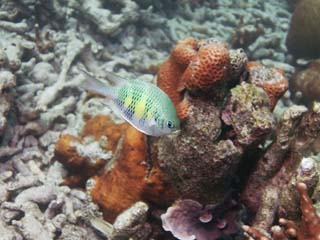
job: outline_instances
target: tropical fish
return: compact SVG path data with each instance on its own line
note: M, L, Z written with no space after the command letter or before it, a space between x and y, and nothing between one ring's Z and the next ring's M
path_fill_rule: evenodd
M112 86L96 78L85 70L81 69L81 71L86 75L86 80L82 83L81 87L86 90L107 97L112 100L117 111L122 117L138 130L148 135L155 136L159 136L169 134L180 129L180 121L178 117L174 106L168 95L155 85L147 82L136 79L128 80L109 72L106 72L106 79L114 84Z

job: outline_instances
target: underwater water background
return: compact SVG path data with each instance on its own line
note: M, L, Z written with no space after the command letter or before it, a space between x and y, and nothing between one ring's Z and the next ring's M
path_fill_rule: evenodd
M320 185L319 181L320 85L320 0L314 0L172 0L0 0L0 240L100 240L104 239L165 240L176 239L187 240L244 239L250 236L254 239L316 239L320 237Z

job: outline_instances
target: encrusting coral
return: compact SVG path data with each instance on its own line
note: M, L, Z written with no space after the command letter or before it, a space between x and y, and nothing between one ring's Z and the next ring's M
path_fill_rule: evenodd
M82 130L81 138L69 135L62 135L57 143L55 153L55 158L67 167L71 176L65 179L65 184L70 185L82 185L89 177L94 176L89 190L93 200L96 203L101 207L105 217L108 221L113 222L116 216L136 202L140 200L156 203L162 205L170 203L175 197L174 190L170 191L170 185L167 183L164 175L156 162L149 166L149 161L147 139L145 135L126 123L116 124L108 117L103 115L97 115L87 121ZM80 142L89 136L93 137L97 142L104 138L109 140L103 144L102 149L111 150L114 154L114 159L108 163L103 159L94 159L80 155L79 151L72 142Z
M209 89L218 82L224 80L226 77L229 69L229 52L225 43L208 42L210 43L204 44L198 49L197 53L191 60L187 68L184 72L181 78L180 86L180 90L184 88L184 87L191 91L200 90L204 90Z
M299 182L296 187L299 192L300 196L300 205L302 217L301 218L301 223L298 225L293 221L282 218L279 219L279 223L282 227L282 229L277 228L273 230L273 234L272 235L273 239L285 240L291 237L300 240L313 239L315 240L320 238L320 218L318 215L308 194L307 187L305 183ZM254 239L259 240L272 240L269 236L255 228L244 225L243 228L246 233Z
M315 102L309 111L304 107L300 106L291 106L284 114L280 124L277 130L276 139L266 150L258 160L248 179L244 189L241 194L242 200L253 216L252 223L254 226L268 231L272 224L276 215L283 217L289 217L292 219L297 219L297 195L293 188L292 183L303 181L312 190L319 180L317 165L312 157L313 153L313 145L320 133L319 116L320 104Z
M288 81L284 73L281 69L277 68L268 68L257 62L249 62L246 66L247 71L249 75L248 81L258 86L263 88L267 93L270 101L271 108L273 109L275 105L278 100L284 93L288 88Z

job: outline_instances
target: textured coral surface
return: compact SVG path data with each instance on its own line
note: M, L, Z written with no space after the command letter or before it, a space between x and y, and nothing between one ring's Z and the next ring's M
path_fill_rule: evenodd
M96 182L91 191L92 198L97 204L101 206L104 213L104 218L112 222L119 213L126 209L139 200L143 200L156 203L161 205L169 203L173 198L173 192L170 191L170 186L166 185L164 177L158 165L148 166L148 149L145 135L132 127L129 127L124 134L123 142L123 146L114 166L109 172L106 172L102 175L94 178L95 182Z
M301 218L301 223L298 224L293 221L281 218L279 222L283 229L274 229L272 235L273 239L279 239L285 240L289 238L295 238L299 240L314 239L314 240L319 239L320 235L320 218L317 214L312 202L308 194L307 188L306 184L301 182L296 184L297 189L300 195L300 205L302 217ZM262 240L271 239L271 238L257 229L245 225L243 228L246 233L253 238Z
M218 43L212 43L201 47L198 51L196 56L192 58L190 63L188 67L181 78L182 84L189 90L205 90L211 88L215 83L225 79L228 72L229 64L229 59L228 50L224 44Z

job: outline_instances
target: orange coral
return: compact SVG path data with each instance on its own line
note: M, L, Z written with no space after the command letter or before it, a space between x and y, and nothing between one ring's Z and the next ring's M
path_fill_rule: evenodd
M224 44L218 43L211 43L200 48L196 56L194 56L185 72L184 73L180 81L181 81L180 85L184 85L187 89L192 90L205 90L210 88L217 82L225 78L228 72L229 60L229 54L228 50Z
M121 152L112 170L94 178L96 182L91 191L92 198L102 209L105 219L112 222L118 214L129 207L136 202L140 200L161 204L167 204L174 200L174 192L166 183L164 175L160 169L158 163L154 161L153 166L148 166L148 154L147 137L142 133L130 126L127 130L124 136Z
M183 120L187 115L187 102L180 104L183 99L181 92L186 88L189 90L205 90L211 87L215 83L225 77L228 71L229 59L228 50L225 44L216 41L202 40L197 41L196 39L189 37L178 42L172 51L170 57L159 68L157 79L157 85L171 98L177 110L178 116Z
M91 190L93 201L101 207L106 220L111 221L121 212L139 200L156 203L160 205L169 204L175 200L175 194L173 188L168 185L166 178L161 170L157 161L156 156L150 156L147 143L147 136L132 127L127 123L117 124L112 121L110 117L102 115L97 115L87 121L82 131L81 137L76 137L68 134L62 135L56 145L55 158L66 166L69 171L70 176L65 179L65 184L73 186L83 185L89 177L94 176L95 184ZM95 161L80 156L73 144L76 142L80 143L86 136L92 136L98 141L101 137L106 136L108 140L105 148L114 152L115 156L115 162L111 170L105 170L105 161L97 159Z
M298 183L297 188L300 194L300 205L302 213L301 224L300 228L292 221L283 218L279 219L279 223L285 228L282 230L273 231L273 239L278 239L284 240L288 237L293 237L299 240L313 240L320 239L320 218L317 214L312 202L308 194L306 184L302 183ZM255 228L244 225L243 228L245 232L253 238L259 240L271 240L272 238L269 237Z
M106 136L108 139L108 143L106 147L105 145L106 150L110 150L114 152L122 133L129 126L126 123L115 125L111 118L107 116L103 115L97 115L87 121L82 131L81 137L77 137L67 134L61 135L56 145L55 150L55 158L60 162L67 168L69 172L69 176L65 180L65 184L71 186L80 186L84 184L88 178L96 174L101 169L102 169L106 162L104 160L96 159L93 161L85 157L80 156L75 147L74 148L74 143L81 143L84 138L88 136L93 136L96 140L100 140L101 136Z
M61 136L56 144L55 154L55 158L60 162L67 168L69 172L69 176L64 180L66 185L71 186L75 186L84 185L86 180L93 175L100 169L105 165L105 161L100 159L94 159L94 161L91 161L85 157L79 155L73 143L81 143L81 139L77 137L67 134Z
M157 84L170 98L174 104L177 110L178 116L182 119L185 115L184 110L180 110L179 104L182 100L182 97L180 93L177 89L182 75L192 58L196 53L197 41L193 38L190 37L183 40L179 41L172 51L171 56L164 63L160 65L159 70L157 76Z
M112 150L110 151L114 152L117 146L118 142L124 131L128 128L128 124L126 123L119 124L115 124L109 116L103 115L98 115L88 120L82 130L82 135L81 133L82 138L88 136L93 136L96 140L100 140L101 136L106 136L108 139L108 143L106 147L107 150Z
M246 68L249 73L249 77L248 81L264 89L268 95L270 102L271 108L274 108L278 100L284 93L288 88L288 81L284 73L281 69L277 68L268 68L258 62L250 62L246 64Z

